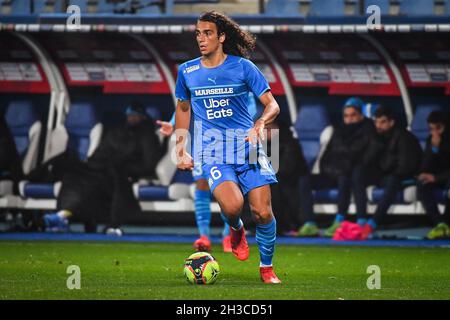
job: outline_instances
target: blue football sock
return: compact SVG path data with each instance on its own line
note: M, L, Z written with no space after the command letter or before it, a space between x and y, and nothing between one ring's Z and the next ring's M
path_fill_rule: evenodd
M272 259L274 254L276 237L276 221L275 216L270 223L265 225L261 224L256 224L256 242L257 242L260 254L260 266L272 266Z
M230 231L228 223L226 223L225 221L224 226L222 233L222 237L224 238L230 235Z
M238 217L231 217L233 218L228 217L223 213L221 211L221 216L223 221L234 229L234 230L238 230L243 227L243 224L242 220Z
M211 200L210 195L210 191L199 190L195 190L195 215L196 221L200 236L205 236L210 237L210 227L211 215L210 204Z

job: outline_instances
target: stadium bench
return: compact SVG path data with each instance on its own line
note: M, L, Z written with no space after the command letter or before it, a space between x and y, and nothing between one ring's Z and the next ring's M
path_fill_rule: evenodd
M82 102L80 103L73 103L70 108L69 112L65 121L65 125L55 128L51 135L51 147L54 156L68 149L75 151L81 161L86 161L88 157L92 155L95 150L99 145L103 129L99 116L93 104ZM27 181L21 181L19 185L20 195L25 198L48 199L55 199L58 195L61 187L61 183L31 183Z
M7 108L5 115L5 119L9 127L15 142L18 153L22 160L22 167L24 174L28 174L33 169L34 169L37 163L39 142L42 128L42 124L39 116L32 102L28 100L20 100L18 101L12 101Z
M10 101L5 113L5 120L9 128L15 143L19 155L22 161L22 169L24 174L28 174L37 164L39 142L41 133L42 125L40 118L32 102L28 100ZM0 181L0 194L1 196L13 194L13 182L7 179Z

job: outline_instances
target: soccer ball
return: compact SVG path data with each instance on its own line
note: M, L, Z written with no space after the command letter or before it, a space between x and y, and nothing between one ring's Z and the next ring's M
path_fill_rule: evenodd
M206 252L197 252L188 257L185 261L184 268L184 274L188 282L192 284L211 284L215 283L218 277L220 271L218 262L212 255Z

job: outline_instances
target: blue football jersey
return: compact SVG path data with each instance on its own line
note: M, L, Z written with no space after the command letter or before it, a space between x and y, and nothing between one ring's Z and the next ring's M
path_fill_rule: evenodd
M249 60L238 56L228 55L223 63L217 67L209 68L202 66L201 57L184 63L179 66L175 95L180 100L190 100L194 121L194 150L200 146L202 151L198 154L194 152L194 159L199 155L204 161L205 155L209 156L215 152L217 143L222 142L224 149L223 154L218 156L215 161L230 161L225 155L231 151L235 154L244 148L248 148L248 143L244 142L245 137L254 124L249 108L249 92L253 93L258 98L270 89L269 84L259 69Z

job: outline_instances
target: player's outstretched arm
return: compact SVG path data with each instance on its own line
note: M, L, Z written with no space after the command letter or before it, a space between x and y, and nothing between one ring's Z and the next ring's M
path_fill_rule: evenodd
M265 106L264 111L260 118L255 121L254 127L250 130L249 134L248 139L252 145L256 145L259 140L264 140L264 131L265 125L270 123L274 121L278 115L280 111L279 105L278 104L270 91L265 92L260 98L260 102Z
M177 103L175 117L175 124L176 146L177 165L178 169L183 170L193 170L193 160L189 153L187 152L186 147L188 140L190 119L191 113L191 106L189 100L179 100Z

